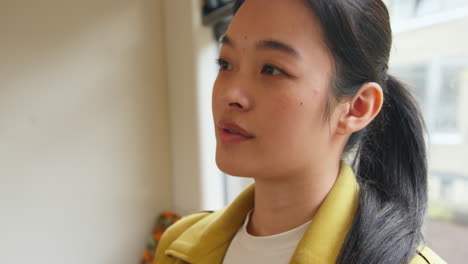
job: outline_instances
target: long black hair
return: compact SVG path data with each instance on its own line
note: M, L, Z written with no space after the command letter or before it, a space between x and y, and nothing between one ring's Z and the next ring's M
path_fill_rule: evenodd
M421 230L427 206L427 173L426 152L424 138L424 123L419 109L408 89L397 79L387 73L392 40L389 12L382 0L303 0L308 3L322 26L325 40L334 58L334 72L329 100L341 101L351 99L365 82L375 82L380 84L384 93L384 104L379 114L366 128L351 135L342 155L355 154L354 167L360 188L358 208L351 228L342 246L337 263L408 263L417 252L417 247L424 241ZM235 13L244 1L236 0L234 9ZM330 101L327 108L334 103Z

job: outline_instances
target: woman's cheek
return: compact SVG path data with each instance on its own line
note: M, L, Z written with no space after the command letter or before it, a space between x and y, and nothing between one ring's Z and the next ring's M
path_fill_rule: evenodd
M325 96L319 92L315 92L308 89L299 90L300 88L293 93L284 93L274 98L270 98L268 102L275 102L269 106L271 115L269 119L272 123L271 125L277 127L279 136L287 137L291 143L298 141L304 142L308 138L316 136L315 133L315 129L320 128L322 124L325 105Z
M269 105L267 112L269 113L267 118L264 119L269 121L269 131L275 131L274 135L275 134L279 134L277 136L284 139L293 137L299 134L303 130L306 120L304 120L306 115L305 114L306 110L305 103L295 96L284 95L268 101L273 103Z

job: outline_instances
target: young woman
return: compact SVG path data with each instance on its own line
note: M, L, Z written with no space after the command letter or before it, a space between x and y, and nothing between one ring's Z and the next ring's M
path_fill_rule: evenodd
M392 39L388 12L382 0L247 0L236 2L236 13L222 43L219 61L220 69L213 91L213 112L217 143L216 161L220 169L227 174L254 178L255 182L225 209L212 213L200 213L183 218L163 234L154 263L244 264L257 263L445 263L423 244L421 232L427 201L427 173L423 123L419 110L406 88L387 72ZM351 160L352 167L343 160Z

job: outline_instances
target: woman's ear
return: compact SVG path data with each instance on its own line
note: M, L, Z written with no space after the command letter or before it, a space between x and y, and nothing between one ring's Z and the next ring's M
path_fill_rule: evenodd
M346 104L345 110L341 112L338 122L337 129L337 134L348 135L365 128L370 123L381 110L383 103L383 92L381 86L374 82L369 82L364 84L352 99L348 102Z

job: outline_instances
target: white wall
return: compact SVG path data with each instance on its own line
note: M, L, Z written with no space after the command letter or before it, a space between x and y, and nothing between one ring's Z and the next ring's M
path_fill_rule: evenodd
M0 0L0 249L0 264L30 263L41 264L75 263L98 264L138 263L154 221L159 211L172 207L171 158L167 84L165 66L162 9L161 1L88 0L74 1L52 0L33 1L17 0Z

